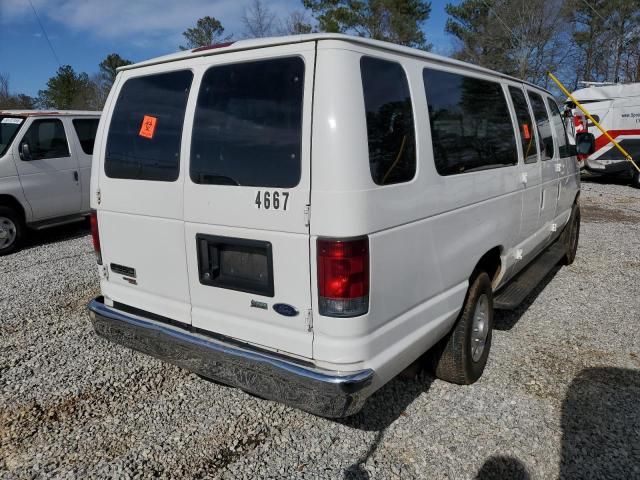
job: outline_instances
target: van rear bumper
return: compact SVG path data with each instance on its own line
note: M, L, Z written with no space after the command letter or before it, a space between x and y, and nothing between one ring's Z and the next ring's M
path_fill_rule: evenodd
M358 412L374 389L374 371L369 369L344 373L316 368L310 364L304 365L293 359L272 355L265 351L253 349L245 344L238 346L227 342L105 305L102 296L90 301L88 306L95 331L106 339L179 366L211 379L234 386L259 396L276 401L325 417L345 417Z

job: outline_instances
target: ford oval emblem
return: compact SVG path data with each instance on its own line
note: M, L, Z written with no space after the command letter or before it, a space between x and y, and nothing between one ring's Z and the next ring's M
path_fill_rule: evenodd
M293 317L298 315L298 310L294 307L290 305L281 303L278 303L273 305L273 309L278 313L285 316L289 317Z

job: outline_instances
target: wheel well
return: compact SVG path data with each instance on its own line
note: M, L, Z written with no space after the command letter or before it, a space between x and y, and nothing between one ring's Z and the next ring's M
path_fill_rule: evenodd
M5 206L9 207L13 209L21 216L23 221L26 220L25 212L23 207L18 200L16 200L13 196L4 194L0 194L0 206Z
M473 271L472 277L474 277L480 272L484 272L488 274L493 286L498 278L501 271L502 264L501 261L501 255L502 247L497 246L493 248L484 254L479 261Z

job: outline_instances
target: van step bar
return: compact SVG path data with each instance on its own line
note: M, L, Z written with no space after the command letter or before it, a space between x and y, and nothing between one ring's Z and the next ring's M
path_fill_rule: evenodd
M535 259L521 272L502 289L498 292L494 298L494 309L512 310L518 307L526 298L540 283L545 277L560 261L566 253L565 247L561 241L557 241L544 251Z

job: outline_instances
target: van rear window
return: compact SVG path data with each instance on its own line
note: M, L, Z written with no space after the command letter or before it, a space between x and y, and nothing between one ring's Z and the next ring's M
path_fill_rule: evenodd
M415 132L411 97L405 72L399 63L368 57L361 57L361 72L366 114L370 171L375 184L386 185L410 181L415 176L416 164Z
M518 161L517 147L511 117L502 87L499 83L437 70L424 69L423 74L429 114L435 163L438 173L445 176L514 165Z
M105 160L105 173L110 178L160 181L174 181L179 177L180 161L180 149L183 125L188 96L193 77L192 71L183 70L134 78L127 80L120 92L111 121L107 141Z
M203 184L290 188L298 185L301 175L302 119L305 65L300 57L289 57L211 67L204 75L198 98L192 136L190 176L194 183Z
M85 154L90 155L92 154L99 121L98 119L74 119L72 122L82 149Z

